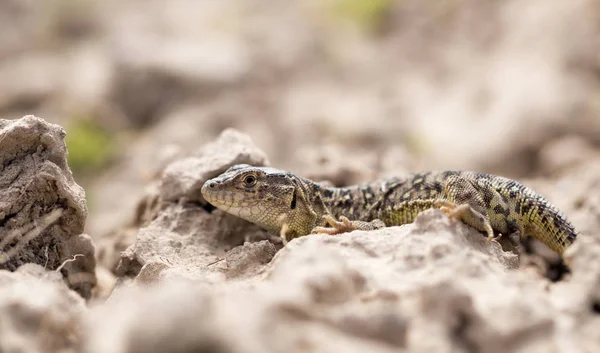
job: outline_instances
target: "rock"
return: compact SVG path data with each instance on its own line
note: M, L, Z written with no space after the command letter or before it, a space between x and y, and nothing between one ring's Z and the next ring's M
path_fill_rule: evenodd
M255 225L215 209L202 198L200 190L205 181L221 173L233 165L243 163L262 166L268 164L265 154L256 147L248 136L227 128L216 141L207 145L195 156L176 161L165 168L156 197L156 201L148 204L152 206L152 216L140 211L150 222L137 233L135 243L121 254L121 260L116 270L118 275L134 277L139 275L142 282L157 280L168 272L198 278L213 274L218 278L225 273L217 266L211 266L227 251L247 240L256 239L265 239L266 233ZM163 265L167 260L168 266Z
M121 253L133 244L140 229L149 225L155 219L159 212L160 202L160 196L158 192L158 182L154 181L150 186L146 188L146 194L137 202L133 216L125 223L105 234L96 241L98 250L96 254L98 263L111 271L115 272L121 257Z
M600 345L600 308L600 238L594 235L581 234L573 245L565 251L565 256L572 269L572 276L569 280L559 284L552 292L552 298L556 305L569 315L570 320L568 328L573 330L572 339L582 351L596 351Z
M0 351L5 352L41 353L46 352L76 352L81 340L81 323L86 311L84 300L74 292L67 288L59 272L49 271L38 265L32 264L27 264L22 266L14 272L0 270Z
M137 202L135 214L129 222L114 230L99 241L99 261L108 268L122 274L130 271L119 265L121 253L133 244L140 229L149 227L146 235L153 233L161 234L163 226L168 226L173 217L167 217L150 224L161 215L172 215L181 211L175 209L173 203L182 202L187 204L186 208L199 206L206 207L208 211L212 211L212 206L208 205L201 196L200 189L205 181L219 174L234 164L243 163L258 165L267 165L268 161L264 152L257 148L248 136L232 129L225 129L215 141L204 146L192 156L180 158L167 165L162 172L162 177L146 188L146 194ZM241 222L233 217L225 215L217 217L231 222L233 231L241 225L249 226L248 222ZM198 219L185 226L197 230L202 229L204 212L200 214ZM220 235L229 238L232 232L227 232L216 235L213 231L207 239L218 239ZM244 236L238 236L234 239L228 239L232 244L239 245L244 242ZM124 257L125 263L129 263L130 252L126 252ZM255 226L253 233L263 233ZM225 248L230 249L233 245L227 244ZM137 274L137 269L132 271ZM217 211L217 215L222 213Z
M227 279L242 278L249 278L260 274L264 268L264 265L268 264L273 258L277 251L276 247L270 242L265 240L253 243L247 242L242 246L238 246L227 252L225 259L227 266Z
M189 283L176 281L167 285L136 288L131 288L113 295L105 305L96 307L86 321L86 337L83 352L89 353L162 352L192 352L223 353L232 352L229 347L233 344L231 338L238 334L216 322L217 309L214 302L220 300L202 289Z
M539 159L540 169L548 174L558 174L566 172L586 163L592 160L600 160L600 154L589 141L579 136L570 135L562 138L552 140L541 149L539 153Z
M95 274L94 246L89 236L82 234L87 214L85 195L84 191L74 180L67 164L67 150L63 140L65 133L62 128L33 116L26 116L18 120L0 120L0 159L2 163L2 173L0 177L0 249L0 268L14 270L24 264L34 263L49 269L56 269L65 263L61 270L70 286L84 297L89 298L91 290L95 284Z
M305 157L299 161L299 169L305 171L301 174L307 178L322 183L328 183L334 186L344 186L353 185L370 180L376 179L376 175L373 166L376 165L376 155L364 151L348 151L341 148L337 145L318 144L305 147L299 150L298 154ZM352 163L348 163L348 154L353 156Z
M367 232L358 231L338 236L312 235L293 239L269 262L272 253L268 242L249 243L230 251L225 259L215 265L223 275L217 276L215 270L193 280L164 275L170 268L181 267L185 260L175 252L164 257L162 264L148 262L135 280L144 286L121 287L108 301L107 305L95 308L86 325L86 353L115 352L203 351L210 352L300 352L308 350L323 352L353 352L442 351L520 352L530 349L534 352L556 351L564 332L556 329L564 324L564 318L548 298L545 287L532 279L527 272L516 271L516 255L502 252L498 244L486 241L483 235L462 223L451 220L438 210L430 210L420 215L414 224ZM161 245L165 247L175 239L167 234ZM180 253L186 251L186 246L179 246Z
M185 197L187 201L205 203L199 190L205 181L222 173L230 167L236 164L248 164L258 166L265 166L269 164L266 154L256 147L250 137L233 129L225 129L214 142L208 144L201 149L197 156L183 159L174 162L165 168L160 188L160 196L167 201L175 201Z

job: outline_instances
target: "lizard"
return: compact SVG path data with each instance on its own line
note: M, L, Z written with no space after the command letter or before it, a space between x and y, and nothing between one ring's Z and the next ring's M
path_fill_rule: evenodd
M532 236L562 256L564 251L576 238L578 233L574 227L558 209L545 198L528 187L514 180L500 176L472 171L426 171L345 187L331 187L288 172L269 167L261 167L239 164L231 167L220 175L205 182L200 190L204 199L217 208L253 223L272 233L278 233L284 241L314 233L339 234L356 230L371 230L412 223L419 213L431 208L438 208L451 218L459 220L485 234L490 241L496 241L502 234L512 237Z

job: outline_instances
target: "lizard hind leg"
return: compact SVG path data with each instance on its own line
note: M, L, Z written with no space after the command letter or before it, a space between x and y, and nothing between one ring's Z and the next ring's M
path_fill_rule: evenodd
M335 235L353 231L356 230L372 230L379 229L385 227L385 225L382 221L377 219L370 222L360 221L350 221L346 216L341 216L339 221L330 215L324 215L323 218L331 227L315 227L312 231L313 234L316 233Z
M501 235L497 237L494 235L494 231L488 218L468 204L462 204L458 205L452 202L445 200L436 200L433 207L437 207L449 217L460 220L466 224L471 226L478 230L486 233L488 241L497 241Z

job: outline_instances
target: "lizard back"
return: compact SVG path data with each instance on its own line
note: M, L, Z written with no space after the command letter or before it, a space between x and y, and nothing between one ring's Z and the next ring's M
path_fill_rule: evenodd
M433 171L411 174L401 178L394 178L343 188L329 188L324 191L323 198L331 213L336 217L343 215L351 219L366 221L381 219L387 226L400 225L413 222L419 212L431 208L436 200L445 200L458 204L468 204L475 210L487 217L494 231L507 235L517 231L524 235L532 236L541 241L560 254L576 239L577 233L574 227L556 207L542 196L526 186L511 179L483 173L464 171Z

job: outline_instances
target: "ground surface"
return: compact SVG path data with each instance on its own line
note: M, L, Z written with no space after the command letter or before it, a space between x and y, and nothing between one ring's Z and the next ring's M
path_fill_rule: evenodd
M8 271L0 271L0 351L31 352L366 352L592 352L600 350L600 32L600 2L591 0L433 1L340 0L283 2L263 0L225 1L120 1L51 0L43 2L8 0L0 3L0 119L18 119L30 113L65 128L41 123L0 125L3 166L0 238L56 209L68 211L57 224L34 223L43 230L18 257L0 262ZM414 224L371 232L356 232L338 237L308 236L286 245L252 225L213 209L200 196L201 183L236 163L270 165L339 186L423 169L468 169L504 175L528 184L558 206L582 233L567 254L573 272L564 274L552 253L535 243L522 245L521 257L484 242L480 234L433 211L424 212ZM4 254L15 243L0 242Z

